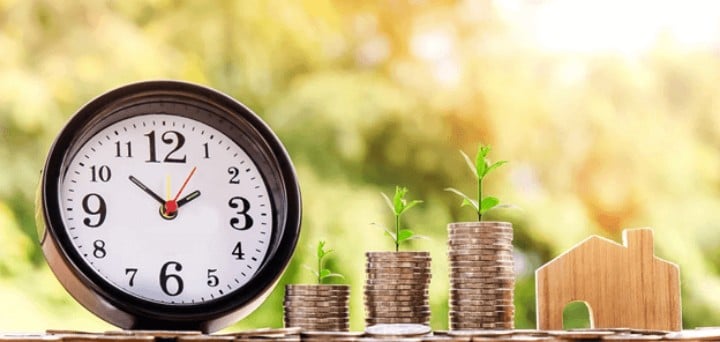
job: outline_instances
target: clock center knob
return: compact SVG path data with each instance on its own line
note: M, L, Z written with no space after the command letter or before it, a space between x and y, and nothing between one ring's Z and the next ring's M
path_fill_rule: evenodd
M178 209L177 201L173 200L169 200L164 203L160 208L160 214L164 219L169 220L175 219L177 217Z

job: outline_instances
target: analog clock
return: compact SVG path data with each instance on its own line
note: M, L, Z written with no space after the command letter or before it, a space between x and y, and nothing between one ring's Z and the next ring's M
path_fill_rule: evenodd
M240 103L214 90L187 83L171 81L153 81L127 85L102 95L81 108L61 132L50 150L43 173L38 206L39 235L43 251L51 268L65 288L85 307L107 321L123 328L199 329L212 332L235 321L256 308L272 289L289 261L299 236L301 209L299 189L291 162L283 146L267 125Z

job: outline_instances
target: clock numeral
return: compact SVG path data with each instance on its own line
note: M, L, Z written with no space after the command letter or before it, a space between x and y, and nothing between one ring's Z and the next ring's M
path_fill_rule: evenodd
M88 227L95 228L101 226L104 222L106 217L107 211L106 204L103 198L99 195L94 193L90 193L83 198L82 203L82 207L85 212L89 215L98 216L97 222L93 223L90 217L84 218L83 223ZM96 199L92 201L97 203L97 205L94 205L95 209L91 208L91 199Z
M117 141L116 143L115 141L116 151L116 157L128 157L128 158L132 157L132 155L131 142L127 142L123 144L119 141Z
M238 242L233 250L231 254L235 256L237 260L244 260L244 254L242 251L242 249L241 242Z
M218 270L216 269L208 269L208 273L207 274L208 278L207 285L211 287L215 287L218 286L219 282L219 278L215 275L213 274Z
M93 254L96 258L101 259L105 257L107 253L105 249L105 242L102 240L95 240L93 244L94 248Z
M172 267L174 271L179 272L182 270L182 266L180 263L173 261L169 261L164 264L161 269L159 277L160 285L163 292L169 296L176 296L182 293L184 286L182 278L177 274L168 274L168 268ZM175 282L175 291L170 291L169 284L171 280Z
M126 275L130 274L129 285L131 287L135 286L134 285L134 280L138 270L137 268L127 268L125 269L125 273Z
M204 147L204 157L205 159L209 159L210 157L209 152L209 148L208 143L204 143L203 145Z
M161 136L161 141L166 145L174 145L174 147L165 157L162 161L169 163L186 163L186 155L179 157L173 157L173 155L183 147L186 139L182 134L176 131L166 131ZM154 130L149 133L144 135L149 139L150 158L146 162L158 163L156 141L156 134Z
M237 209L236 214L240 215L241 219L237 217L233 217L230 221L230 224L233 229L240 230L246 230L252 227L253 223L253 218L247 213L250 209L250 204L248 200L242 197L236 196L230 199L228 204L230 208Z
M108 182L111 178L112 174L110 168L106 165L102 165L98 168L94 165L90 167L92 175L91 182L97 182L98 178L101 182Z
M228 168L228 174L232 175L229 181L229 184L240 184L239 174L240 172L238 168L233 166Z

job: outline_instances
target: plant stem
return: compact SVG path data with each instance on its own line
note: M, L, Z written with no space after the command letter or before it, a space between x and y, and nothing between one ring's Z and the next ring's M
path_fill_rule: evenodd
M481 176L478 180L478 221L482 221L482 183L483 179Z
M321 285L322 283L321 270L322 272L322 258L318 258L318 284Z
M395 237L396 251L397 253L399 250L399 220L400 216L399 215L395 215L395 223L396 233Z

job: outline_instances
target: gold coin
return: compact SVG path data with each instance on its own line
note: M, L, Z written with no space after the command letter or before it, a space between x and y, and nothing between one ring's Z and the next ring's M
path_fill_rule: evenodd
M430 261L390 261L386 262L367 262L365 265L367 269L395 268L400 268L423 269L428 269L431 265Z
M367 283L364 287L364 291L394 291L391 293L397 293L396 291L400 290L405 291L423 291L428 289L430 282L428 281L420 282L414 281L397 283L385 282L379 281L381 282L375 282Z
M322 290L300 289L286 289L285 293L286 295L299 296L318 297L341 296L349 296L349 290Z
M424 278L415 279L411 278L395 279L389 278L370 278L366 279L365 284L366 286L385 285L393 285L409 287L408 286L419 288L423 288L427 287L431 280L430 278Z

